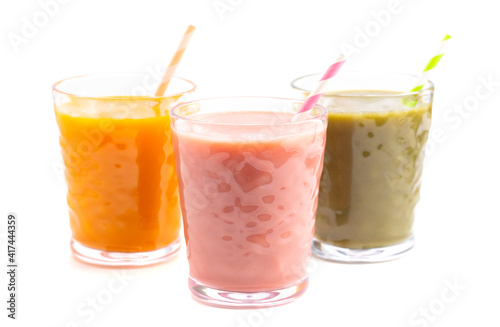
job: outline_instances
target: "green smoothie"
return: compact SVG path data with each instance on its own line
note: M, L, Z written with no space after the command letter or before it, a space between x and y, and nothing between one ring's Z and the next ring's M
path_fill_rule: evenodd
M421 101L413 108L406 107L403 102L404 97L395 92L363 90L331 93L324 94L321 103L329 109L329 118L323 171L320 186L315 232L315 237L321 241L340 247L355 249L377 248L397 244L411 237L415 206L418 201L425 146L431 121L431 108L430 101Z

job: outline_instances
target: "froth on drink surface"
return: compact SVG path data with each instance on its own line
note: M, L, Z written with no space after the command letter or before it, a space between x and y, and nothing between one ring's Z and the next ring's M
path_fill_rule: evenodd
M63 102L58 105L56 110L61 113L75 117L100 118L123 119L134 119L149 118L168 115L168 110L176 99L166 98L158 99L158 98L135 96L117 96L115 97L89 98L77 98L69 97Z
M319 119L311 119L304 121L292 123L293 113L262 112L258 111L243 112L211 113L190 115L187 120L178 119L175 123L175 128L177 132L187 136L197 137L204 133L218 142L255 142L273 139L278 139L284 144L289 142L294 143L293 136L297 136L314 138L318 130L322 129L324 123Z

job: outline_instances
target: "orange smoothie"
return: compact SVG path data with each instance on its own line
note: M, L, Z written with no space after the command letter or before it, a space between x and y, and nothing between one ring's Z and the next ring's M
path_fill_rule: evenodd
M290 121L294 114L261 112L233 112L229 113L197 115L192 119L210 124L184 126L188 122L176 121L173 131L173 141L179 175L179 183L190 272L190 277L200 283L217 289L245 292L254 292L279 289L298 284L307 277L306 268L310 255L315 219L319 181L322 169L326 130L326 123L318 120L298 126L282 124Z
M180 226L180 214L177 179L174 164L174 156L171 144L170 120L167 111L168 106L177 99L171 98L161 100L153 98L134 96L136 97L84 98L70 98L69 102L56 106L56 117L60 130L60 142L66 169L65 173L68 186L67 200L73 238L85 246L95 249L117 252L139 252L156 250L166 246L178 239Z

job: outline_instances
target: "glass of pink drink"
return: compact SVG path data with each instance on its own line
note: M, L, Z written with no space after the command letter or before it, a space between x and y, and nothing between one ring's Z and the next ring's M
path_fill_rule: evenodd
M196 298L208 304L226 307L260 307L289 303L302 294L307 286L307 267L313 238L319 183L322 168L327 122L327 110L316 105L309 117L297 122L290 120L303 103L299 100L259 97L232 97L200 100L178 105L171 110L171 123L173 134L173 142L190 272L189 287Z

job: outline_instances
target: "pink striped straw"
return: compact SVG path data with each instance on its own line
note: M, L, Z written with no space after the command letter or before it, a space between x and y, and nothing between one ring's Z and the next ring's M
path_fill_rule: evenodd
M324 92L326 87L328 83L338 72L345 62L346 60L345 56L342 53L337 60L330 66L321 79L315 87L310 93L308 97L300 109L297 113L298 114L305 112L312 109L316 104Z

